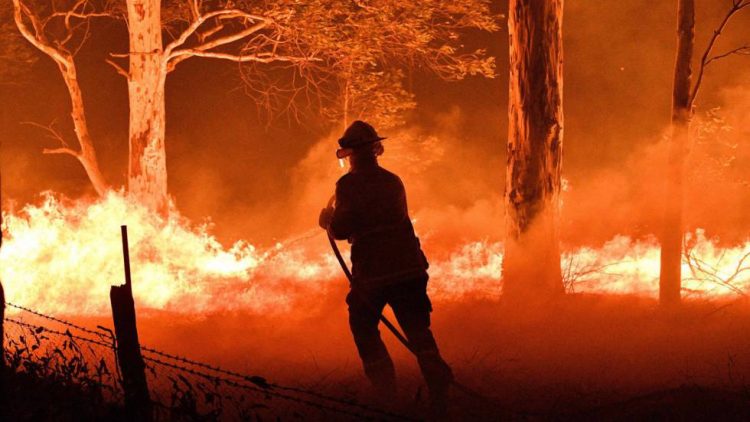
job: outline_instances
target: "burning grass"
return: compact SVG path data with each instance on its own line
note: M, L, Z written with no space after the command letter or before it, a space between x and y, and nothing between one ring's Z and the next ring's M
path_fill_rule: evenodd
M122 283L122 261L118 226L125 223L129 226L135 297L139 307L195 315L229 311L267 313L282 313L326 295L343 281L335 260L327 247L323 232L313 229L301 236L261 249L243 240L225 247L211 233L211 224L193 225L174 211L166 218L151 214L143 207L129 202L122 193L112 192L99 201L69 200L49 194L44 195L41 202L5 216L6 243L0 254L0 276L4 281L8 298L43 311L59 314L95 315L108 313L109 285ZM598 247L580 247L564 252L563 263L566 284L570 292L628 294L654 298L658 290L659 250L654 238L637 240L620 235ZM438 303L472 299L499 300L501 289L502 242L474 241L451 246L440 244L440 237L430 230L422 239L431 260L431 295ZM700 298L734 297L746 295L750 278L745 262L750 250L750 242L722 247L699 230L689 237L686 257L683 267L685 295Z

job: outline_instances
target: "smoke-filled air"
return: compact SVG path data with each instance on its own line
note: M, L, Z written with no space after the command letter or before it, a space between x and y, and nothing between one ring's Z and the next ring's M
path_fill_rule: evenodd
M750 0L599 1L567 0L262 1L154 0L6 0L0 6L0 156L2 223L0 278L4 302L1 418L14 420L482 420L750 420L750 303Z

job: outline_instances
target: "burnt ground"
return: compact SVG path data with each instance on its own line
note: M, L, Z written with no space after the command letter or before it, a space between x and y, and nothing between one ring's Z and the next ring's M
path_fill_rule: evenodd
M479 400L455 391L451 411L453 420L750 420L750 305L744 300L706 301L689 298L679 309L661 310L654 300L631 297L571 295L560 301L531 307L510 306L499 302L469 299L447 303L434 303L433 328L446 359L452 364L458 380L487 397L491 401ZM371 400L348 330L342 290L316 297L307 308L297 307L288 312L262 315L237 313L186 316L146 311L139 316L142 343L248 373L262 375L280 384L299 385L329 394L353 396L362 401ZM425 416L424 392L415 362L388 332L383 334L396 362L402 399L388 405L392 410L418 417Z

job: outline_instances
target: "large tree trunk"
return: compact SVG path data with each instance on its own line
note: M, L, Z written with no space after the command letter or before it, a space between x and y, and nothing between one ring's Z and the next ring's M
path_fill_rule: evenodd
M667 190L661 242L660 297L661 304L674 304L680 302L683 225L682 221L683 205L683 184L684 162L689 140L689 128L692 112L690 94L692 82L692 68L691 64L694 46L694 33L695 19L694 0L678 0L678 47L674 77L671 126L672 131L670 141L667 174Z
M553 296L563 292L557 222L560 202L563 126L562 96L563 92L562 0L510 0L509 12L510 56L509 129L505 194L506 214L506 236L503 266L504 292L505 297L528 299Z
M133 198L152 209L164 213L168 206L165 140L165 84L167 69L163 54L160 11L161 0L127 0L130 47L130 59L128 89L130 110L129 129L129 141L130 151L128 173L128 189Z

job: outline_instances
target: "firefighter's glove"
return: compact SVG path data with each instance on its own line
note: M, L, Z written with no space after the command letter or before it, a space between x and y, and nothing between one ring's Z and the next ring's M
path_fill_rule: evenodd
M328 230L330 226L334 211L334 207L328 207L323 209L322 208L319 218L319 224L322 229Z

